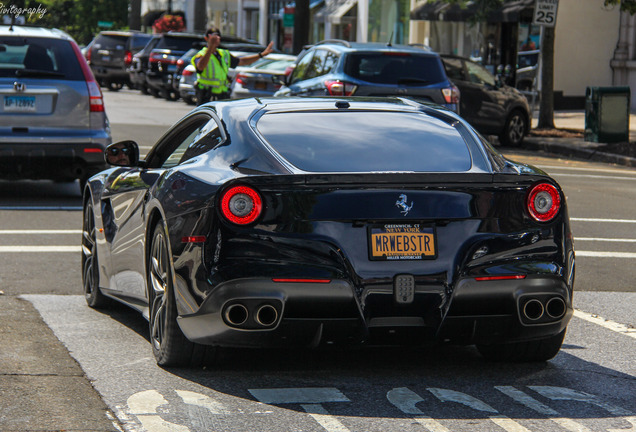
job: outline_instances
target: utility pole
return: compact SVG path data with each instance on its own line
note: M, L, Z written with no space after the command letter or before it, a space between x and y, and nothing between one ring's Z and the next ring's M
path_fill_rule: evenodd
M295 5L294 27L293 34L293 53L298 54L302 51L303 47L309 43L309 29L310 15L309 0L296 0Z

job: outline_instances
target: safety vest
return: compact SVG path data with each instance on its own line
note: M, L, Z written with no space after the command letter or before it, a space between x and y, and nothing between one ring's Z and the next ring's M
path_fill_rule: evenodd
M222 59L221 64L216 56L212 54L206 67L201 74L197 70L197 86L209 88L213 94L219 94L229 91L228 86L227 74L230 66L230 55L229 51L222 49L217 49ZM190 63L196 67L196 61L205 55L207 47L200 50L192 59Z

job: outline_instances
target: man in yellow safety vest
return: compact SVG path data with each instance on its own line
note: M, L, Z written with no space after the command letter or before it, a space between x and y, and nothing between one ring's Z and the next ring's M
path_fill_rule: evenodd
M229 89L228 70L239 66L252 64L257 60L264 57L273 51L273 42L270 42L265 49L257 54L245 56L239 58L231 55L229 51L219 48L221 41L221 34L219 28L209 28L205 34L205 40L208 46L201 50L192 58L191 62L196 69L197 73L196 91L197 103L200 105L209 101L225 99L229 98Z

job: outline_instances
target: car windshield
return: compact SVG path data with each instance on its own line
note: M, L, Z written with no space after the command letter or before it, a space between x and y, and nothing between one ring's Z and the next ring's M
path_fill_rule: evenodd
M93 45L93 49L103 49L120 50L124 50L127 38L126 36L122 35L107 35L103 34L98 37Z
M471 156L466 143L457 130L444 122L421 113L379 111L359 111L270 113L261 117L257 124L257 129L273 149L299 169L312 172L463 172L471 169Z
M83 81L84 77L76 55L69 41L58 39L19 37L0 37L0 77L30 77L47 76L55 79Z
M140 50L149 42L152 37L151 35L147 34L135 34L131 36L130 41L130 48L133 50Z
M294 63L295 59L286 59L272 60L264 58L259 61L255 62L253 65L249 66L254 69L261 69L271 71L279 71L283 72Z
M446 76L440 61L436 56L428 56L406 53L389 52L391 53L377 52L373 53L353 53L346 57L345 73L351 77L373 83L396 84L405 80L425 84L435 84L446 80Z
M203 38L174 37L169 36L164 36L155 47L155 49L168 49L178 51L187 51L193 47L193 44L199 42L203 40Z

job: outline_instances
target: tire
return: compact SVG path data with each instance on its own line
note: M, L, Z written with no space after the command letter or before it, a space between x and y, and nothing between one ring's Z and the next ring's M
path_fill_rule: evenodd
M484 345L477 345L477 348L481 355L488 360L499 362L543 362L552 359L560 351L566 331L564 329L561 333L547 338L531 341L502 344Z
M149 95L149 91L148 87L142 84L139 87L140 92L145 95Z
M153 231L148 262L149 318L150 341L157 364L163 367L197 365L212 358L215 351L214 347L203 346L190 342L184 335L178 325L177 320L178 315L173 284L173 271L171 265L170 252L168 248L166 228L163 221L159 221Z
M173 90L163 90L162 89L161 94L166 100L171 101L175 101L179 99L179 94Z
M103 295L99 288L99 263L97 247L95 220L92 203L88 201L85 206L83 220L83 231L81 247L82 251L81 259L82 271L82 278L84 294L88 306L98 309L107 307L112 301Z
M521 145L525 136L529 132L529 127L527 117L521 110L513 110L508 117L503 130L499 138L501 144L505 146L517 147Z

